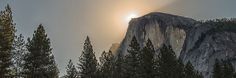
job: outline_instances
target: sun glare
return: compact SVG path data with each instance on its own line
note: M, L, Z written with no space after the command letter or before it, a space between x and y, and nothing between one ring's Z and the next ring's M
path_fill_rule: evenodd
M129 13L131 14L127 15L125 20L127 21L125 22L129 22L132 18L134 18L138 17L137 13Z

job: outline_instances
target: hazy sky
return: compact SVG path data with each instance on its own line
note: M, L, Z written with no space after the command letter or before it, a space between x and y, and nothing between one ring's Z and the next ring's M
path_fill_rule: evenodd
M14 22L16 23L17 33L22 33L26 37L31 37L33 33L37 26L41 23L45 26L46 31L51 40L54 54L60 71L60 75L64 75L66 65L69 59L71 59L75 62L77 62L82 50L84 40L87 35L89 35L91 39L96 55L100 55L103 50L108 50L112 43L119 43L123 38L125 34L128 22L125 20L128 15L135 12L139 16L154 11L164 12L174 14L190 17L198 20L201 19L208 19L219 18L228 17L226 18L236 17L236 0L0 0L0 11L8 4L12 7L13 13Z

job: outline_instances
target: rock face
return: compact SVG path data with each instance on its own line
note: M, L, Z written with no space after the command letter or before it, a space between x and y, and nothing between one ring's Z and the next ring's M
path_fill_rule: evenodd
M148 38L152 41L153 44L155 49L157 49L163 44L167 44L172 46L174 51L176 52L177 56L180 54L182 47L185 41L186 36L190 29L195 27L196 21L192 19L174 15L162 13L155 12L146 15L139 18L135 18L133 19L129 22L129 26L125 37L120 46L119 51L124 53L125 54L127 53L127 49L132 37L135 36L142 47L146 45L145 44Z
M188 34L186 38L186 41L182 49L180 56L180 58L184 60L185 64L188 61L190 61L197 70L201 71L206 78L210 78L210 77L212 73L213 67L216 58L217 59L230 60L231 63L233 63L235 69L236 67L236 33L234 32L225 31L221 32L216 32L211 34L207 33L215 26L201 25L197 27L190 30L191 33Z
M193 64L196 69L203 73L203 75L207 78L209 78L211 74L212 68L213 63L214 65L214 61L216 58L223 59L236 58L236 33L226 31L210 34L206 33L213 28L214 28L214 26L205 24L203 24L190 18L183 17L175 15L168 14L156 12L155 12L147 14L141 17L132 19L129 23L129 26L125 37L121 43L119 49L118 47L118 52L122 52L124 55L127 54L127 50L132 37L135 36L140 44L140 47L144 47L148 37L152 42L156 51L164 44L170 45L176 53L177 56L182 59L184 63L188 62L189 61ZM235 67L236 63L236 60L231 60Z

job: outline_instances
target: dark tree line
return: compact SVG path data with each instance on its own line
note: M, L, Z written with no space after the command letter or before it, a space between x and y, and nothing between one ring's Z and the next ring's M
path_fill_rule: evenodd
M187 64L183 64L181 60L176 57L175 53L170 46L163 45L160 49L158 53L155 50L151 41L151 40L148 39L146 43L145 47L141 48L138 42L134 36L131 41L126 55L122 55L120 51L117 55L113 55L112 51L106 52L104 51L99 59L100 59L99 63L96 59L89 37L87 37L84 44L84 48L78 64L78 69L76 70L70 60L67 69L67 74L64 76L67 78L203 78L203 76L199 72L195 70L191 63L189 61ZM72 74L71 70L75 72ZM73 75L77 74L77 76Z
M9 5L7 5L4 10L0 12L0 78L59 78L58 74L59 72L53 56L52 51L50 40L47 36L47 35L42 24L40 24L36 30L35 30L32 38L28 38L27 42L24 41L24 39L23 35L16 35L15 23L13 22L11 9Z

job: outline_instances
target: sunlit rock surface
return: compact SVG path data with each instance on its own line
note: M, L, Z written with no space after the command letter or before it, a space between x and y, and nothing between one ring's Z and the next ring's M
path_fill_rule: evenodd
M125 54L128 52L126 51L131 40L133 36L135 36L142 47L146 45L145 44L148 38L152 41L153 44L155 49L158 49L164 43L172 46L174 51L175 51L178 57L180 53L186 37L186 33L192 28L193 28L196 22L195 20L188 18L172 15L168 14L160 13L155 12L157 13L151 13L146 15L139 18L132 19L129 24L129 28L128 29L125 37L120 46L119 51L124 53Z
M138 18L133 19L129 22L129 26L125 37L121 43L120 46L117 51L123 53L124 55L127 54L127 49L132 37L135 36L140 44L140 47L144 47L148 37L152 42L156 51L158 52L159 47L163 45L164 44L171 45L171 46L176 53L177 56L182 59L185 64L189 61L193 64L195 68L201 72L205 77L206 78L210 78L210 76L212 72L214 61L216 58L221 59L232 59L230 60L236 67L236 33L227 31L220 32L216 32L213 34L207 34L207 30L208 31L214 27L214 26L203 24L190 18L183 17L174 15L156 12L153 12Z

